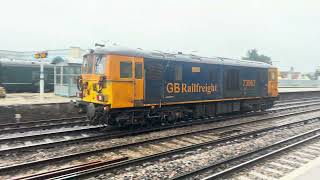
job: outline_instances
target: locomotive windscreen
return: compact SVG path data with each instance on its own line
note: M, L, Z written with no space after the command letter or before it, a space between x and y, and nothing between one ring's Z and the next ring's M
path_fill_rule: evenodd
M88 56L84 56L83 60L82 69L82 74L92 74L93 68L93 62L94 64L93 59L93 55L86 55Z

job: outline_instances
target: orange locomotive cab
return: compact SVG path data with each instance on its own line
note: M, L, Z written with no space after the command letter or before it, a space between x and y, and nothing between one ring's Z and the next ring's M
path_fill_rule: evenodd
M80 86L81 86L81 95L82 101L86 103L85 110L90 120L98 120L100 115L102 116L101 112L109 111L111 109L120 109L144 106L143 99L144 101L144 64L143 58L139 57L124 56L109 54L96 54L92 53L84 56Z
M109 74L110 79L109 80L111 84L111 90L112 94L110 104L111 102L111 108L126 108L139 106L143 106L144 92L144 67L143 58L117 55L108 55L109 63L109 68L113 70Z
M276 68L270 68L268 71L268 96L273 97L277 97L279 95L278 92L278 72Z
M107 94L105 94L107 86L107 79L105 75L106 73L107 67L106 69L107 56L106 56L102 54L89 54L84 57L84 59L82 69L81 82L82 96L82 100L89 102L100 104L104 104L108 103L108 99Z

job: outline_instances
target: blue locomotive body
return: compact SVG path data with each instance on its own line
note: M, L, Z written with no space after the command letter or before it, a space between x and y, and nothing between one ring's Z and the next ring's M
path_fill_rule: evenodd
M146 72L145 81L145 104L152 104L184 103L201 102L207 102L221 100L256 98L268 98L268 66L264 65L258 66L247 66L243 64L241 65L217 63L210 63L182 61L170 61L155 59L145 59L145 68Z

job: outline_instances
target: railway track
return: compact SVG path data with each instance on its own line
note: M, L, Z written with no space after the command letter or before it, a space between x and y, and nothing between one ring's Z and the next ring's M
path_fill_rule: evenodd
M2 134L15 133L24 133L29 131L46 130L58 128L67 128L79 126L84 126L89 124L89 122L86 117L87 116L78 116L80 117L62 118L56 119L42 120L25 122L13 123L0 124L0 135ZM320 102L320 99L310 98L305 98L303 99L299 99L287 101L280 101L274 106L277 107L283 107L291 105L296 105L313 102Z
M219 179L225 178L235 173L240 171L240 170L256 164L262 161L284 152L286 152L298 146L301 146L315 139L319 139L320 135L320 128L307 132L295 136L275 143L271 145L248 152L235 157L230 158L213 164L200 169L195 170L181 175L174 178L172 178L176 180L181 179L200 179L204 180ZM222 170L220 171L221 167L229 167ZM206 172L211 170L215 172ZM201 174L206 174L202 177Z
M307 97L305 98L298 98L287 100L279 100L275 101L276 104L281 103L295 102L298 101L312 100L318 97Z
M69 128L81 126L88 126L89 122L85 116L82 116L78 117L64 118L56 119L44 120L34 121L15 123L0 124L0 137L7 134L16 133L24 133L32 131L38 131L54 129L65 128ZM311 103L315 103L320 102L320 100L314 99L310 101L306 101L310 99L304 99L300 100L300 98L298 102L290 103L281 103L274 106L280 110L283 110L278 108L281 107L296 105L306 103L310 105L314 105ZM31 136L29 135L25 135L29 137ZM45 133L40 133L43 134Z
M266 111L269 112L274 112L286 110L293 109L297 108L306 107L317 105L318 105L320 101L315 101L317 102L311 101L309 102L311 103L305 103L307 102L301 103L300 102L296 105L297 104L288 104L280 106L276 107L278 106L276 106Z
M104 140L108 139L121 137L150 132L183 127L192 125L209 123L229 120L234 118L243 117L249 117L269 113L283 111L285 110L311 106L320 105L320 103L313 103L313 102L309 104L278 108L269 111L250 114L240 115L224 117L216 118L218 117L210 118L209 117L204 120L198 121L200 120L186 121L178 124L167 126L158 126L154 128L145 128L131 131L125 130L117 130L105 132L106 130L99 131L101 127L87 127L81 128L74 130L61 131L45 132L34 134L26 135L20 134L17 136L9 136L8 138L4 138L0 139L0 144L3 144L0 147L0 154L4 154L17 152L22 151L29 151L33 149L46 148L52 147L60 145L67 145L84 142L99 140ZM306 112L304 111L293 113L294 114L288 113L292 116ZM314 109L311 112L319 110L318 109ZM37 143L32 143L34 141Z
M25 122L13 123L0 124L0 134L17 133L21 133L29 131L41 130L45 130L64 127L66 128L69 127L81 126L88 125L89 122L85 116L80 116L78 117L62 118L58 119L54 119L42 120Z
M275 104L273 107L274 108L289 106L296 105L305 104L306 102L309 103L313 102L314 103L320 102L320 98L313 98L311 99L304 99L296 101L284 102L280 102Z
M10 146L5 146L5 148L0 148L0 154L6 154L11 153L18 152L22 150L27 151L34 149L54 147L60 145L69 145L84 142L99 140L105 140L114 138L118 138L133 135L157 131L176 128L188 126L205 123L219 122L223 121L230 120L237 117L249 117L264 114L266 113L256 113L238 116L240 115L235 116L215 118L208 118L202 121L186 121L182 123L163 127L161 126L157 126L153 128L147 128L137 129L132 131L124 130L118 130L107 132L95 134L91 136L84 136L72 139L65 139L53 141L46 141L43 137L44 134L53 135L69 133L69 132L73 133L75 131L71 130L66 132L65 131L59 132L55 132L42 134L38 134L29 136L21 136L21 139L27 139L28 144L9 147ZM1 144L4 144L4 142L11 142L11 144L13 140L20 141L20 136L18 137L13 137L7 138L0 140ZM30 144L29 138L33 138L35 137L39 137L45 141L35 144ZM100 129L98 126L90 130L96 130ZM80 132L83 130L79 129L78 131ZM24 144L23 142L18 144ZM88 129L83 129L86 130Z
M309 177L300 177L303 176L307 176L311 177L314 175L307 175L310 173L304 175L300 172L305 172L304 170L311 168L317 165L318 161L320 157L320 139L318 138L305 143L301 146L299 145L291 149L288 149L288 151L284 151L269 157L264 160L262 160L238 171L232 175L227 178L234 179L254 179L258 178L269 179L280 179L284 180L291 179L306 179Z
M171 156L177 154L181 154L185 152L191 151L208 146L213 146L221 144L230 142L235 140L244 138L251 139L261 134L276 130L280 130L290 128L290 127L301 126L308 124L318 123L319 128L303 134L306 136L312 134L320 134L319 117L315 117L313 118L284 123L280 125L274 126L270 126L271 123L266 123L265 126L260 128L252 129L246 131L238 134L231 133L219 138L205 138L208 140L194 143L191 140L187 141L188 143L181 145L177 148L168 148L164 151L157 152L157 153L145 156L137 157L138 158L132 157L126 160L123 160L119 162L105 165L102 160L101 165L97 166L88 166L87 168L81 169L76 170L76 172L70 172L69 169L73 169L78 166L82 167L90 163L87 163L75 166L42 173L36 175L32 175L32 177L36 177L42 179L47 179L49 174L51 178L56 179L85 178L89 176L93 176L100 173L117 169L122 168L120 169L133 166ZM124 148L124 146L139 146L143 143L150 143L148 141L127 145L123 145L120 147L113 147L108 150L114 150L118 148ZM160 141L172 138L176 139L180 136L186 136L186 134L182 135L178 135L161 139L155 141ZM188 133L193 137L199 137L194 135L200 132ZM21 178L31 179L35 179L29 176ZM1 172L5 171L8 172L8 169L2 169ZM117 157L120 158L129 158L126 156L124 157ZM57 174L53 174L57 171L60 172ZM174 177L179 179L182 177ZM266 124L270 124L268 127ZM110 160L107 160L106 163Z
M28 167L45 166L53 163L57 163L62 160L64 161L68 160L72 160L82 158L86 156L96 155L97 154L106 152L115 151L122 149L128 148L134 146L139 146L143 145L147 143L153 143L155 142L160 143L160 142L179 138L189 136L193 137L202 134L202 136L207 136L211 134L209 133L215 132L219 137L225 135L231 134L235 134L241 132L247 131L247 129L252 129L253 126L258 128L262 126L270 126L264 129L272 130L272 129L291 126L292 125L304 123L314 121L318 121L318 118L313 118L306 120L291 122L274 127L270 127L271 122L279 121L279 118L283 118L296 115L298 114L293 113L288 114L270 118L266 118L248 122L236 123L231 124L223 126L214 127L206 129L199 130L186 133L177 134L169 136L162 137L154 139L150 139L143 141L130 143L123 145L119 145L97 150L78 153L42 160L25 163L8 166L0 168L0 173L12 171L16 169L20 169ZM260 130L256 132L261 132Z
M119 132L111 134L104 134L100 136L94 137L85 137L77 139L66 140L55 142L48 142L41 144L34 144L23 146L8 148L0 150L0 154L5 154L24 151L29 151L35 148L47 148L53 146L63 145L83 142L86 141L90 141L100 139L107 139L120 137L137 134L144 133L161 130L181 127L188 126L192 124L198 124L214 122L215 121L220 122L231 119L236 117L228 117L226 118L222 117L215 120L209 118L205 121L199 122L194 121L186 122L185 124L173 125L174 126L164 128L162 127L146 130L140 130L133 132L127 133ZM312 100L311 103L303 105L292 106L288 107L276 108L270 112L274 112L283 111L289 109L293 109L302 107L319 105ZM53 158L53 160L44 160L48 163L58 161L64 159L72 159L72 156L66 156ZM99 153L99 150L95 152L76 153L73 157L90 155L95 153ZM34 162L29 163L23 163L26 165L19 164L16 168L24 167L28 167L30 165L38 165ZM293 116L298 114L302 114L304 112L296 112L294 113L289 113L283 116ZM249 117L258 114L252 114L250 115L243 115L243 117ZM4 167L3 166L3 170L8 169L6 170L10 170L10 166ZM316 111L320 109L312 109L308 111L310 112ZM234 127L238 124L233 124L235 125L230 125L230 127ZM106 149L102 149L100 152L106 151ZM197 132L192 133L201 133L201 131ZM128 147L135 144L130 144L132 145L127 145ZM265 113L257 113L261 115ZM203 134L206 131L202 131ZM39 134L38 137L42 137ZM168 138L174 138L169 136ZM206 130L209 131L211 130ZM0 171L1 173L1 168Z

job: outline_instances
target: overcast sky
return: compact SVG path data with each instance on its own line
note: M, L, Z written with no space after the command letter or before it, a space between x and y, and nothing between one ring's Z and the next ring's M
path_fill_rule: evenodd
M260 53L270 56L277 66L286 71L290 66L294 66L296 70L306 72L315 70L320 63L319 43L320 39L320 0L314 0L186 0L116 0L112 1L100 0L1 0L0 13L0 49L21 51L30 50L60 49L72 46L79 46L84 49L92 47L95 42L103 40L117 43L123 46L152 50L192 52L196 50L198 55L211 56L222 56L236 58L243 57L248 49L256 48Z

